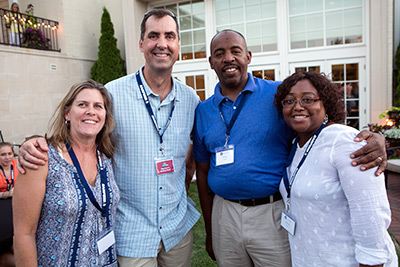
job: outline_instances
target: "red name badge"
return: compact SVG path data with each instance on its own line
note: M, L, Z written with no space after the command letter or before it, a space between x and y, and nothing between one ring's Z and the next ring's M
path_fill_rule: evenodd
M156 159L156 166L157 174L159 175L174 172L174 168L173 159Z

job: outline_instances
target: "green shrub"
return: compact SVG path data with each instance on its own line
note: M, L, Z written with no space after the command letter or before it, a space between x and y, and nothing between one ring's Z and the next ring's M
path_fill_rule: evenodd
M99 44L98 59L94 64L91 69L91 78L96 81L105 84L108 82L123 76L127 74L125 69L124 62L120 56L120 51L117 46L117 40L114 36L114 30L113 25L111 21L110 15L106 8L103 8L103 14L101 20L101 36L99 40Z

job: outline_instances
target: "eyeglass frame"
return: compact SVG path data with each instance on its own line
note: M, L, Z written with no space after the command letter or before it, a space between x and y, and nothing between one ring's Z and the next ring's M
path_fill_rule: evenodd
M300 99L283 99L281 102L283 108L290 108L294 107L298 103L303 107L309 107L313 105L316 101L320 101L322 99L318 98L304 97ZM313 100L312 103L308 104L306 104L302 101L306 99ZM295 102L291 105L285 105L285 102L289 100L292 101L294 101Z

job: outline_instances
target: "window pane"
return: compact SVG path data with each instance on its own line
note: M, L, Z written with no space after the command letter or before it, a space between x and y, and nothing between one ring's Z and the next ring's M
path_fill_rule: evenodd
M220 0L216 1L213 1L215 5L215 9L218 11L228 9L229 7L229 0Z
M197 31L193 31L194 40L194 44L198 44L207 42L205 40L205 30L195 30Z
M306 0L306 8L307 12L311 12L322 11L323 9L323 2L320 0Z
M251 5L260 4L260 0L246 0L245 3L246 6Z
M272 51L276 51L277 49L277 37L275 36L271 36L269 37L263 37L262 39L263 47L263 51L265 52Z
M246 28L247 38L251 38L260 37L261 29L261 23L259 22L254 22L252 23L247 23Z
M296 67L295 70L296 73L300 72L304 72L308 70L307 69L306 67Z
M290 35L291 39L291 49L305 48L306 46L306 40L305 42L306 37L305 33L299 33L297 34L292 34Z
M343 6L343 0L325 0L325 8L327 9L331 9L342 8Z
M180 30L185 30L192 29L191 20L191 16L186 16L182 17L179 17L179 22Z
M307 18L307 29L308 31L321 30L323 29L323 18L322 14L315 14L313 15L308 15Z
M183 46L187 45L191 45L193 43L192 40L192 32L182 32L181 35L181 45Z
M289 11L290 15L300 14L305 12L305 0L289 0Z
M203 0L199 0L201 1L193 1L192 4L192 8L193 14L200 14L205 13L204 7L204 3Z
M229 10L224 10L220 11L217 11L216 14L216 21L217 25L219 25L228 24L230 20L229 17Z
M260 70L256 70L258 71L252 71L252 75L257 78L261 78L262 79L263 78L262 71Z
M202 15L194 15L193 18L193 28L198 28L205 27L205 18L204 14L200 14Z
M266 3L261 5L262 14L262 18L266 19L271 18L277 17L276 16L276 7L275 2L271 2L273 3Z
M167 9L171 11L175 14L176 17L178 13L177 12L177 8L176 4L172 4L174 5L170 5L166 6L166 10Z
M345 31L345 43L359 43L363 41L362 33L362 27L354 27L350 28L346 28Z
M336 45L343 44L343 34L341 29L339 30L327 30L327 45Z
M204 44L202 45L195 45L194 47L195 57L196 59L201 58L206 58L206 45Z
M179 16L190 15L191 13L191 6L190 2L185 2L187 3L183 3L179 4Z
M345 1L344 2L344 7L357 6L361 6L362 4L362 0L347 0Z
M275 39L277 34L276 25L276 20L269 20L267 21L263 21L262 24L262 35L265 36L275 36Z
M246 16L247 20L257 20L261 19L261 11L259 6L257 5L255 6L250 6L246 7Z
M326 28L328 29L343 28L343 12L341 11L337 11L333 12L327 12L326 15Z
M205 75L200 75L196 76L196 89L205 89L204 76Z
M187 85L193 88L194 89L195 89L194 78L194 76L186 76L185 78L186 82L186 86Z
M232 29L239 32L243 34L245 33L244 29L244 25L242 24L239 24L235 25L231 25L231 29Z
M307 43L307 47L317 47L322 46L324 45L323 40L323 31L315 31L313 32L309 32L307 38L308 38Z
M362 12L361 8L356 8L358 9L354 9L344 10L344 25L346 25L346 27L359 26L363 25L362 24Z
M236 23L244 21L243 8L235 8L230 10L230 23Z
M265 70L264 73L264 79L275 81L275 70Z
M204 101L206 99L205 95L205 91L196 91L197 95L199 96L201 101Z
M193 59L192 46L181 46L182 60L186 60Z
M346 79L347 81L352 80L358 80L359 75L358 74L358 64L356 63L354 64L346 64Z
M231 0L229 1L230 3L230 8L241 7L243 7L243 4L242 0Z
M261 42L260 38L249 38L247 39L248 49L254 53L259 52L261 52Z
M309 66L308 69L308 71L312 72L316 72L320 73L320 66Z
M293 33L302 32L306 30L306 17L304 16L298 16L290 18L290 32Z
M340 65L332 65L332 81L344 81L344 65L342 64L338 64Z

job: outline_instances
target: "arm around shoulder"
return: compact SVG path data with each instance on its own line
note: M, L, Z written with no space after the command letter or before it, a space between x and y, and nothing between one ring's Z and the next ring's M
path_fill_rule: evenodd
M14 233L14 251L17 266L37 266L36 235L36 231L46 190L46 181L48 173L48 164L46 161L45 165L39 166L37 170L27 170L25 174L19 174L18 179L15 185L15 189L13 197L13 211Z

